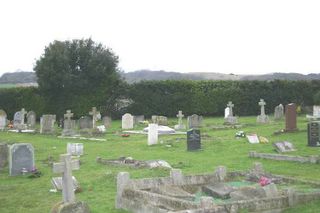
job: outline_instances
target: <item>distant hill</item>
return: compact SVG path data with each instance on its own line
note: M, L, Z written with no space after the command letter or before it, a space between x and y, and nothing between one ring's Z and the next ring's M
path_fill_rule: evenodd
M305 75L297 73L273 73L261 75L237 75L233 74L211 73L202 72L196 73L190 73L168 72L164 71L139 70L133 72L123 73L121 74L125 80L129 83L133 83L138 82L144 80L231 80L235 81L244 80L258 80L262 81L277 80L275 79L284 80L320 80L320 74L311 74ZM35 85L32 83L36 83L36 76L34 72L22 72L4 73L0 78L0 84L16 84Z

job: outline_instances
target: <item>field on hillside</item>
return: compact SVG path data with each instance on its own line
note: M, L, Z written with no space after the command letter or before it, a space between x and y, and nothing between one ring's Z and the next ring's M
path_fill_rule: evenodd
M40 213L49 212L53 205L62 199L61 193L48 192L51 188L51 178L59 175L53 173L47 162L48 157L52 156L57 163L61 154L66 153L67 142L76 142L84 144L84 154L81 158L80 170L72 172L80 183L82 192L76 194L77 200L86 201L93 213L118 213L127 211L115 210L116 180L117 173L121 171L128 171L133 178L168 176L170 171L162 169L136 169L125 167L106 166L96 163L96 157L112 159L122 156L130 156L138 160L164 159L174 167L182 169L184 174L196 174L213 172L215 168L220 165L226 166L228 170L245 170L250 168L255 161L261 161L266 171L276 174L280 174L304 179L320 181L320 171L319 164L303 164L291 162L282 162L270 160L252 159L248 157L248 151L254 151L272 153L276 153L272 146L272 142L285 140L292 142L297 150L289 155L320 155L320 148L312 148L307 146L307 119L302 115L298 120L299 132L279 135L273 135L273 132L284 128L284 121L271 122L267 125L256 124L256 117L240 117L239 121L246 126L239 129L213 130L213 126L223 124L223 118L204 118L204 126L201 130L202 137L202 151L192 152L186 152L186 135L180 135L160 136L159 140L161 144L147 147L147 136L131 134L129 138L121 137L121 121L113 121L112 126L104 137L107 141L103 142L69 139L61 139L51 135L27 134L0 132L0 142L13 143L30 143L34 146L36 166L44 174L39 178L31 179L25 176L15 177L9 177L8 167L0 173L0 213ZM269 144L249 144L245 138L235 139L235 132L242 130L248 133L256 133L269 139ZM320 203L310 203L306 205L287 210L286 212L317 212L320 207ZM177 119L169 119L169 127L177 123ZM143 129L143 124L135 129Z

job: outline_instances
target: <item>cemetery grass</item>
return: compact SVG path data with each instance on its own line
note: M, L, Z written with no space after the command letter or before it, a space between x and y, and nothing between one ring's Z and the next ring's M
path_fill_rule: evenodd
M320 181L319 165L248 158L248 152L253 151L271 153L276 153L272 146L273 142L286 140L292 142L297 150L288 154L305 156L310 155L319 155L319 148L307 147L307 134L306 130L307 122L304 116L299 116L298 121L298 127L301 131L287 134L273 135L274 131L284 128L284 121L273 121L267 125L256 124L256 117L242 117L238 120L246 126L238 129L213 130L214 126L221 126L224 118L204 118L204 125L201 129L202 139L202 150L195 152L186 152L186 135L180 135L160 136L159 140L160 144L152 146L147 146L147 135L132 134L128 137L121 137L121 121L113 121L111 128L104 137L108 141L102 142L72 139L62 139L52 135L24 134L0 132L0 141L8 143L31 143L35 149L35 159L36 167L44 174L39 178L28 178L27 176L9 177L7 167L0 174L0 213L21 213L50 212L51 207L62 199L61 193L48 192L51 187L51 178L59 175L53 174L47 158L51 156L55 162L59 162L59 155L65 153L68 142L84 143L84 154L81 158L80 170L72 172L80 183L82 191L76 194L77 200L86 201L93 213L108 212L120 213L127 211L115 209L116 181L117 172L126 171L130 173L131 178L139 178L168 176L170 171L162 169L135 169L127 167L120 167L103 165L96 163L96 156L108 159L113 159L123 156L130 156L138 160L164 159L175 168L181 169L184 174L197 174L213 172L218 165L225 165L227 169L232 171L249 169L255 161L262 162L266 171L273 173L311 180ZM245 138L235 139L235 132L242 130L248 133L256 133L269 139L269 144L249 144ZM287 210L286 212L319 212L320 204L314 202ZM169 119L169 126L176 124L176 119ZM135 128L140 130L145 126L141 125Z

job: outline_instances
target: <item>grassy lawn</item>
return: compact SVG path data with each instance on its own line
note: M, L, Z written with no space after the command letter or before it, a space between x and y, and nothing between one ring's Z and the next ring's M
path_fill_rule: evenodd
M103 142L69 139L60 139L55 136L35 134L23 134L0 132L0 142L19 143L23 142L34 144L36 165L43 174L40 178L32 179L25 177L9 177L7 167L0 175L0 213L22 213L49 212L52 206L63 199L61 193L53 193L48 190L52 188L50 180L55 176L46 161L50 155L58 162L59 155L65 153L68 142L77 142L84 143L84 149L85 155L81 157L81 163L80 170L73 172L80 184L83 191L76 194L77 199L86 201L93 213L126 212L121 210L116 210L114 206L116 190L116 174L121 171L129 171L132 178L168 176L170 171L158 169L153 170L145 169L133 169L126 167L107 166L96 163L96 157L111 158L117 158L121 156L130 156L138 160L164 159L174 167L182 169L184 174L196 174L212 172L216 166L224 165L230 170L244 170L250 168L254 161L262 162L266 171L274 173L311 180L320 180L320 170L319 165L305 164L290 162L282 162L270 160L252 159L248 158L248 151L275 153L272 146L272 142L286 140L292 142L298 150L291 155L319 155L320 149L307 147L307 122L304 115L298 118L298 125L300 132L277 135L273 135L274 131L284 128L284 121L272 122L267 125L256 125L256 117L240 117L239 121L246 125L240 129L213 130L211 126L223 124L223 118L205 118L201 134L207 135L202 140L202 151L196 152L186 152L186 136L182 135L160 136L159 141L164 143L153 146L147 147L147 135L131 135L127 138L121 137L121 121L113 121L112 127L104 137L107 141ZM239 130L243 130L247 133L256 133L269 139L269 144L249 144L246 139L235 139L234 135ZM320 202L313 203L287 210L286 212L319 212ZM176 119L170 119L168 125L172 126L176 123ZM171 143L172 147L164 146ZM136 128L142 129L143 125Z
M4 84L0 83L0 89L5 88L11 88L16 87L16 84L10 84L6 83Z

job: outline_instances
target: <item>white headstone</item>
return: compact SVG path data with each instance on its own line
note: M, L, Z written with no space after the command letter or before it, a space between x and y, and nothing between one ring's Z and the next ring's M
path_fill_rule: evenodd
M177 130L181 130L186 129L185 125L183 124L182 119L184 116L182 113L182 111L179 111L177 115L176 115L178 118L178 124L174 126L176 127L173 127Z
M71 155L78 156L83 155L83 147L84 149L83 143L68 143L67 146L67 153Z
M224 118L225 118L229 117L230 113L230 108L228 107L226 107L224 111Z
M261 107L261 111L260 115L257 116L257 122L260 123L268 123L269 121L268 115L265 114L265 109L266 101L265 103L264 99L260 99L259 103L257 104Z
M319 118L320 118L320 106L314 105L313 108L313 116Z
M127 113L123 115L122 118L122 129L132 129L133 127L134 120L132 119L134 119L132 115L129 113Z
M158 124L149 124L148 135L148 145L153 145L158 143Z
M0 130L1 130L5 129L7 122L7 115L5 111L0 109Z

